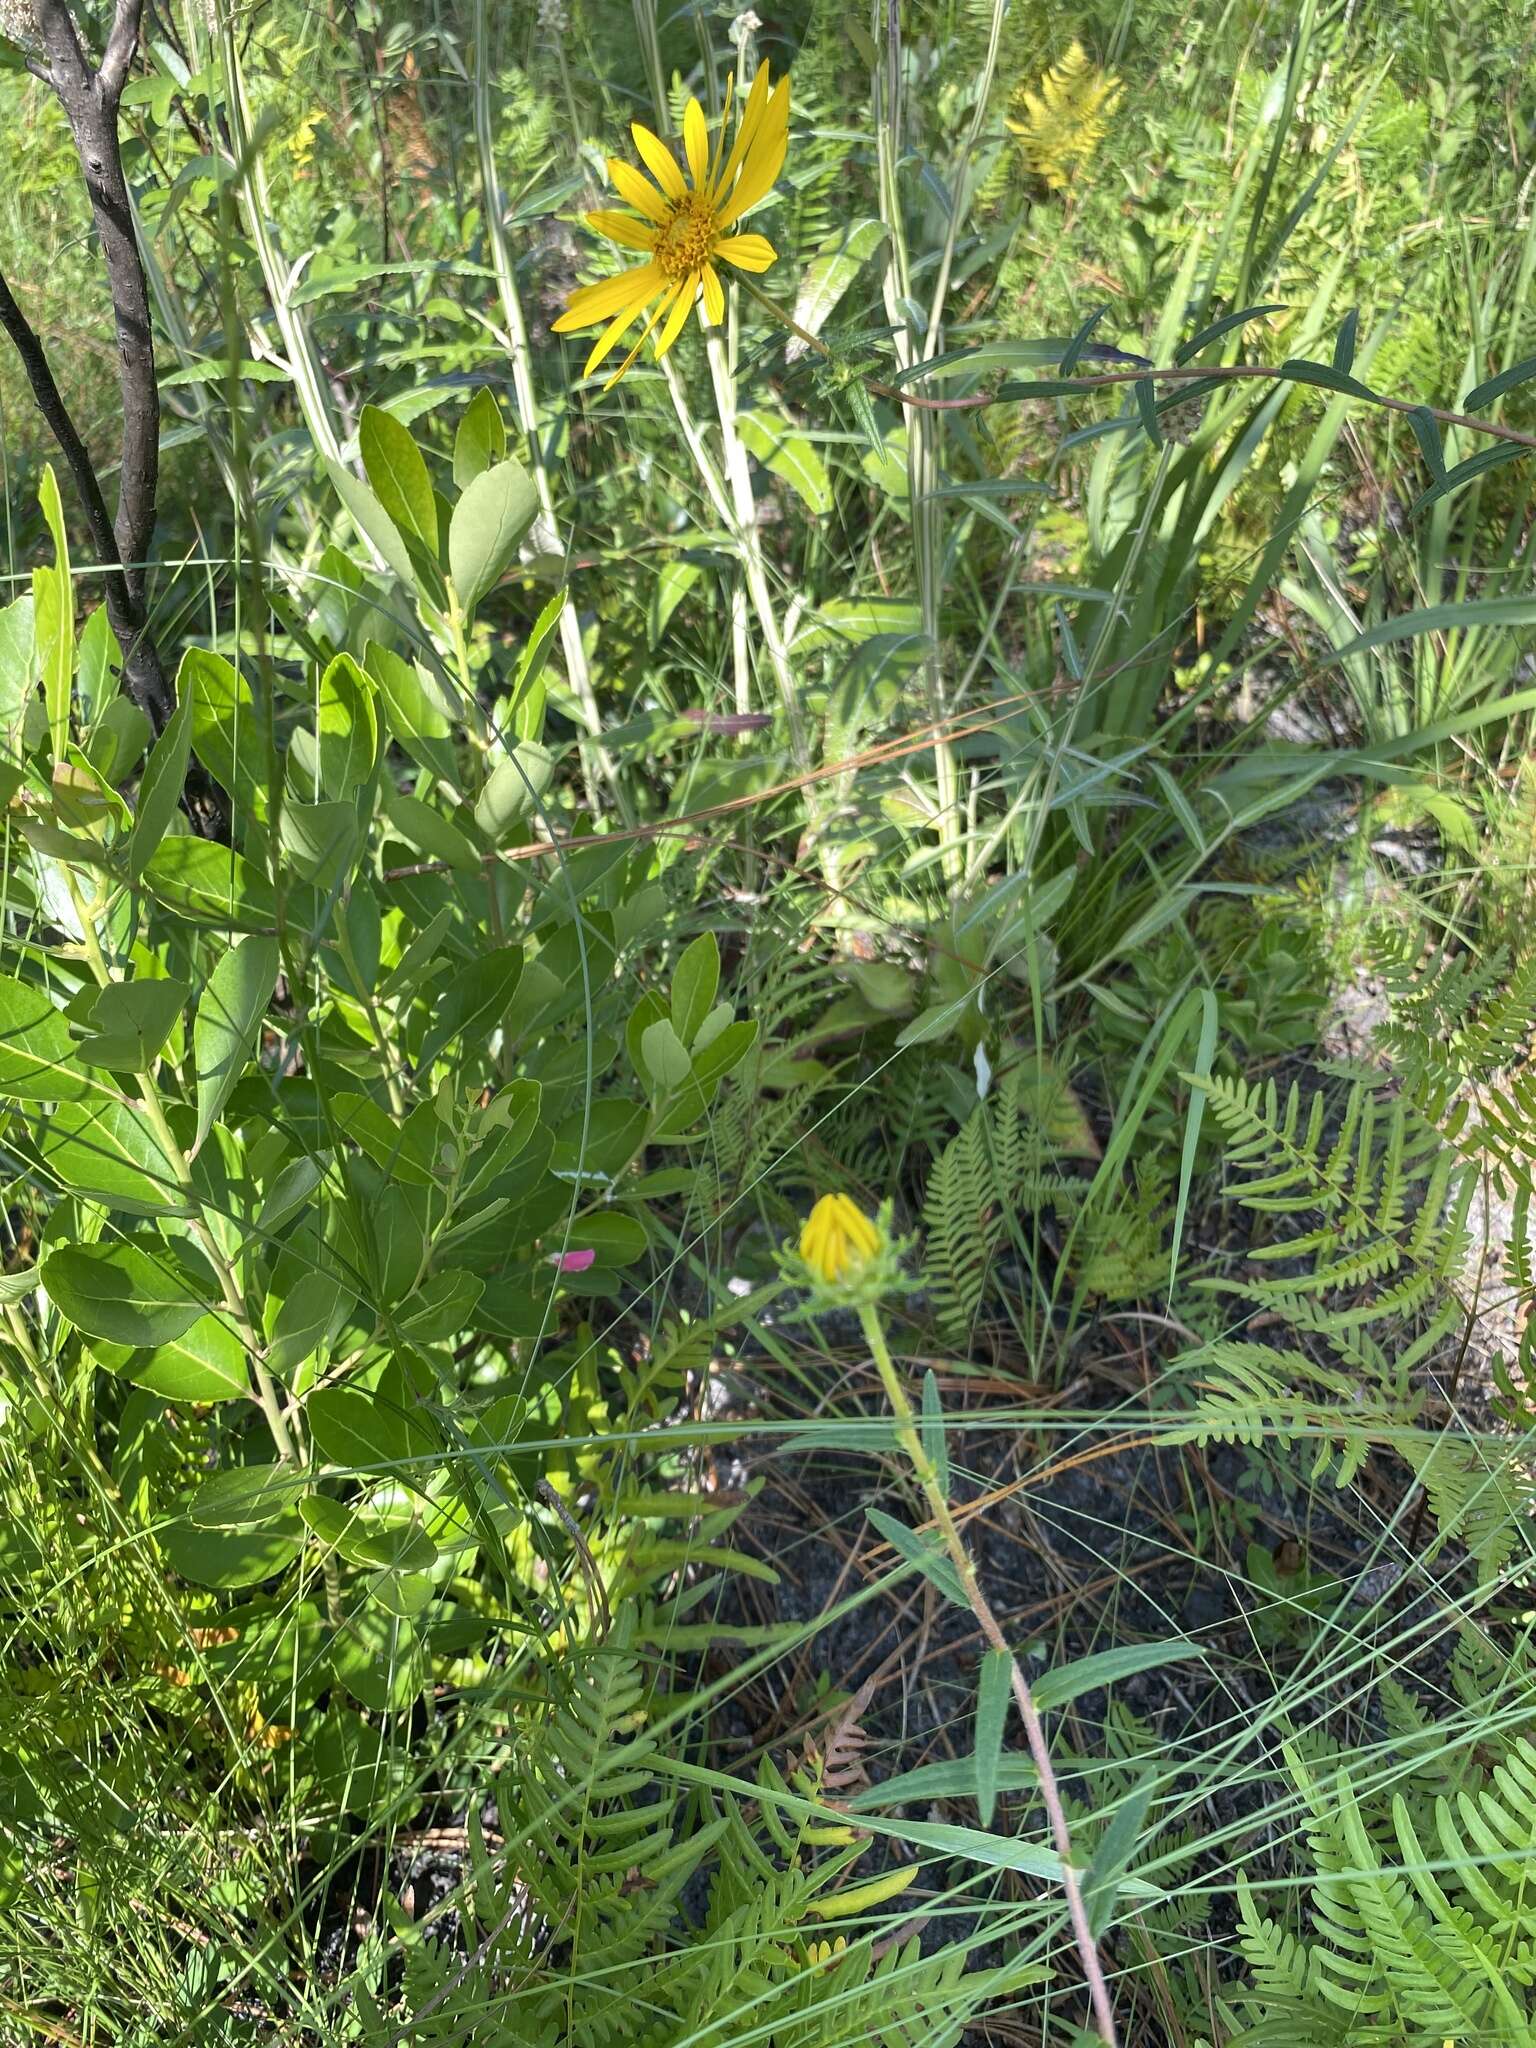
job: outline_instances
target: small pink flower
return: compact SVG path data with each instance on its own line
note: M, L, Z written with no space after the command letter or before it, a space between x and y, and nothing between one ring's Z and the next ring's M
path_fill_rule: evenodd
M551 1256L551 1262L560 1273L579 1273L588 1270L595 1262L596 1254L594 1249L569 1251Z

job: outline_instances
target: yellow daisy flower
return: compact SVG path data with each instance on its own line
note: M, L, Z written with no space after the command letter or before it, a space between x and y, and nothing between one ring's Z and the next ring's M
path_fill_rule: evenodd
M557 333L601 327L583 372L589 376L648 307L652 309L638 340L604 388L609 390L629 370L646 338L660 325L655 354L659 361L673 345L702 289L702 316L717 324L724 319L724 292L715 264L717 258L753 274L765 271L778 259L774 247L760 234L730 232L737 222L768 195L783 165L787 147L789 79L772 86L767 62L754 78L728 155L725 146L731 111L730 91L713 149L699 100L690 98L683 122L683 142L691 184L662 140L639 122L631 124L635 146L652 179L620 159L608 159L610 182L632 212L601 210L586 215L592 229L623 248L646 252L647 261L612 278L578 288L554 326Z
M857 1277L884 1246L886 1240L878 1225L847 1196L840 1193L822 1196L814 1206L800 1234L799 1253L806 1266L825 1284L832 1285Z

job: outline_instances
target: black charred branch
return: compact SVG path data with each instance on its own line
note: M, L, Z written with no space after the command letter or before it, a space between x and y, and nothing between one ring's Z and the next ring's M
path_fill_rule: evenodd
M122 92L138 43L142 0L118 0L100 67L91 66L64 0L32 0L42 54L28 68L55 92L69 121L105 262L118 342L122 427L118 506L111 520L93 464L57 388L40 341L0 278L0 321L18 350L40 411L57 440L84 507L105 583L109 621L122 652L124 679L130 693L160 731L175 705L149 625L144 577L156 521L160 419L147 280L135 236L132 209L119 147L118 116Z

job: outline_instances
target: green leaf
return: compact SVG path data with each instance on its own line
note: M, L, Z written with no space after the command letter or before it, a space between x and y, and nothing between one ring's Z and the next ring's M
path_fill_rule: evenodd
M993 1648L983 1656L978 1679L974 1748L975 1794L981 1826L990 1827L996 1800L1004 1731L1011 1695L1012 1658L1007 1651Z
M1458 463L1435 480L1410 507L1407 516L1411 519L1430 504L1450 495L1475 478L1491 470L1530 456L1530 450L1522 444L1505 443L1486 448Z
M576 1218L570 1224L568 1235L562 1231L557 1241L553 1232L548 1240L559 1250L593 1250L596 1254L596 1267L609 1269L631 1264L643 1257L649 1248L649 1239L643 1223L635 1216L613 1208L603 1208Z
M524 740L496 765L478 799L474 813L477 824L495 846L501 846L536 809L553 776L557 757L542 745Z
M1218 339L1258 318L1290 310L1284 303L1272 302L1239 309L1226 315L1199 331L1176 350L1174 363L1182 366Z
M720 977L720 958L717 940L713 931L707 931L693 940L684 950L674 971L671 990L671 1020L677 1036L684 1046L691 1046L714 1005Z
M1337 369L1331 364L1326 365L1305 359L1291 358L1284 361L1275 373L1278 380L1307 384L1368 400L1374 399L1376 395L1366 385Z
M220 957L199 1003L192 1039L197 1077L197 1122L193 1153L202 1146L231 1089L251 1057L257 1043L261 1018L271 997L280 964L277 940L251 935Z
M488 387L482 386L474 395L461 418L455 435L453 469L455 484L461 492L479 475L503 459L507 446L506 430L494 396Z
M682 1087L692 1076L692 1060L670 1020L663 1018L647 1026L641 1034L642 1054L646 1068L656 1086L665 1093Z
M948 1599L959 1607L968 1609L969 1604L954 1564L936 1538L924 1536L880 1509L866 1508L867 1517L880 1534L909 1563L915 1566Z
M949 1457L948 1434L945 1428L941 1398L936 1376L931 1368L925 1371L922 1391L921 1438L924 1451L933 1469L940 1492L947 1496L949 1489Z
M376 1391L345 1385L319 1388L309 1396L304 1411L317 1447L326 1460L342 1467L370 1469L407 1465L439 1448L432 1434L419 1426L416 1417L403 1405L398 1384L389 1388L382 1382Z
M305 803L290 795L285 801L280 815L279 844L294 873L306 882L331 883L350 875L363 840L355 801Z
M44 695L53 759L62 758L67 743L75 653L75 608L67 539L57 481L51 464L45 463L38 498L54 544L55 566L34 571L34 587L37 645L43 672Z
M136 1214L175 1212L186 1206L173 1167L143 1112L121 1101L60 1102L35 1140L35 1149L46 1170L72 1192L93 1196Z
M1139 379L1133 386L1133 393L1141 424L1149 442L1154 447L1160 446L1163 438L1158 419L1155 387L1151 379Z
M1093 1936L1101 1939L1109 1926L1123 1873L1140 1846L1147 1813L1160 1782L1156 1771L1146 1770L1131 1791L1121 1797L1109 1826L1098 1843L1081 1888Z
M741 441L751 455L792 488L814 516L824 516L832 510L833 494L825 466L811 441L782 418L768 413L747 411L737 415L737 428Z
M214 1311L202 1315L181 1333L151 1348L135 1350L122 1364L112 1367L116 1374L168 1400L201 1403L248 1397L251 1391L244 1343L223 1312Z
M420 664L413 664L370 641L365 666L378 687L389 732L411 758L435 776L457 786L458 772L453 741L454 721L440 684Z
M794 322L811 335L817 335L870 256L885 242L887 231L883 220L865 216L837 230L822 242L802 274L793 311ZM805 344L792 338L785 347L791 357L804 353Z
M288 1569L301 1547L301 1531L295 1515L291 1527L280 1526L259 1531L212 1530L196 1528L187 1522L174 1522L160 1532L158 1539L168 1565L182 1577L195 1585L228 1590L253 1586Z
M1470 390L1461 402L1461 410L1471 413L1489 404L1517 386L1536 378L1536 355L1521 360Z
M1406 416L1418 442L1424 461L1435 483L1443 482L1446 476L1446 467L1439 427L1432 411L1426 406L1416 406Z
M206 1529L233 1529L259 1527L274 1521L299 1502L313 1484L309 1474L291 1466L260 1464L218 1471L205 1480L193 1496L186 1513L193 1526Z
M756 1042L760 1032L757 1019L738 1019L711 1035L701 1032L692 1056L695 1080L706 1086L731 1072L746 1056Z
M338 1329L351 1309L353 1299L334 1274L318 1268L302 1275L279 1304L269 1326L268 1364L272 1372L286 1383Z
M48 1253L42 1263L42 1280L50 1298L65 1318L86 1336L138 1348L165 1345L191 1329L206 1313L206 1306L162 1239L148 1236L92 1245L63 1246Z
M663 563L652 586L648 612L648 641L653 651L661 640L673 614L703 572L698 564L681 557Z
M403 535L414 535L434 562L438 554L438 525L435 495L425 460L406 426L388 412L374 405L364 405L359 426L359 452L368 481L387 517Z
M1044 1712L1060 1708L1079 1696L1163 1664L1206 1656L1200 1645L1180 1637L1161 1642L1124 1645L1050 1669L1032 1682L1030 1688L1037 1710Z
M468 1328L474 1308L484 1290L484 1280L460 1269L435 1273L408 1297L396 1313L397 1326L413 1343L420 1344L446 1341L456 1338Z
M919 1766L853 1792L847 1803L851 1813L888 1807L978 1797L976 1756L971 1755ZM1033 1789L1039 1778L1031 1758L1006 1749L996 1761L993 1793Z
M451 820L419 798L399 793L390 785L385 788L384 799L390 823L412 849L430 859L442 861L461 872L479 874L484 871L485 863L477 847Z
M74 1043L65 1018L43 990L0 975L0 1096L17 1101L63 1102L100 1092L96 1084L78 1071Z
M164 839L147 861L142 880L151 895L189 920L246 931L270 930L275 925L276 911L272 887L254 865L233 849L179 833Z
M1371 648L1436 632L1465 630L1484 627L1536 625L1536 597L1514 596L1432 606L1385 619L1348 640L1329 659L1339 663Z
M378 555L400 580L411 586L415 580L414 567L399 530L371 490L338 463L327 462L326 468L334 486L359 530L372 545Z
M483 1040L497 1029L515 994L523 972L524 956L520 944L493 949L467 964L457 974L435 1006L435 1018L417 1057L417 1069L425 1069L453 1039L462 1035L472 1041Z
M318 706L318 747L322 793L331 800L350 801L371 776L378 753L379 736L371 682L350 655L341 653L326 668L320 682Z
M129 878L137 883L148 860L164 838L176 814L185 783L193 733L191 693L178 682L177 708L152 748L140 783L135 821L126 847Z
M449 529L449 562L452 581L465 614L472 613L481 598L492 588L510 562L537 514L537 500L532 481L519 462L510 459L495 464L472 480L453 509Z
M34 596L28 592L0 610L0 741L7 756L15 752L14 736L30 702L35 684L37 659L36 605Z
M1359 309L1351 309L1342 321L1336 338L1332 356L1332 367L1342 375L1347 375L1351 370L1355 356L1359 322Z
M513 678L510 695L512 733L517 740L538 742L543 735L545 694L541 681L542 674L553 648L555 632L565 611L567 593L563 586L543 607L531 633L520 654Z
M265 749L250 689L231 662L205 648L192 648L184 655L178 675L178 698L186 697L191 703L191 737L193 752L242 810L258 818L265 817L267 802Z
M1199 1084L1192 1088L1186 1115L1170 1259L1169 1288L1170 1303L1177 1276L1182 1235L1206 1100L1206 1089ZM1208 1079L1215 1053L1218 1023L1218 1005L1214 990L1203 989L1190 993L1198 1002L1201 1019L1194 1064L1192 1071L1197 1085Z
M79 1042L79 1057L90 1064L119 1072L138 1073L152 1067L191 994L189 983L166 979L139 978L131 982L109 984L98 993L88 1018L89 1033Z

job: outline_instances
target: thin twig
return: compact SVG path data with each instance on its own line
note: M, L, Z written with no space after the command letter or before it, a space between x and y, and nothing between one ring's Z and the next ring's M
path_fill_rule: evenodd
M897 1438L912 1467L938 1531L956 1571L968 1605L991 1648L1008 1659L1011 1687L1024 1729L1055 1848L1062 1867L1062 1885L1069 1918L1087 1983L1097 2032L1108 2048L1115 2048L1117 2037L1112 2005L1072 1853L1070 1831L1041 1718L1024 1674L979 1584L970 1556L950 1509L946 1491L918 1433L916 1417L894 1365L876 1307L865 1306L860 1319L892 1411Z

